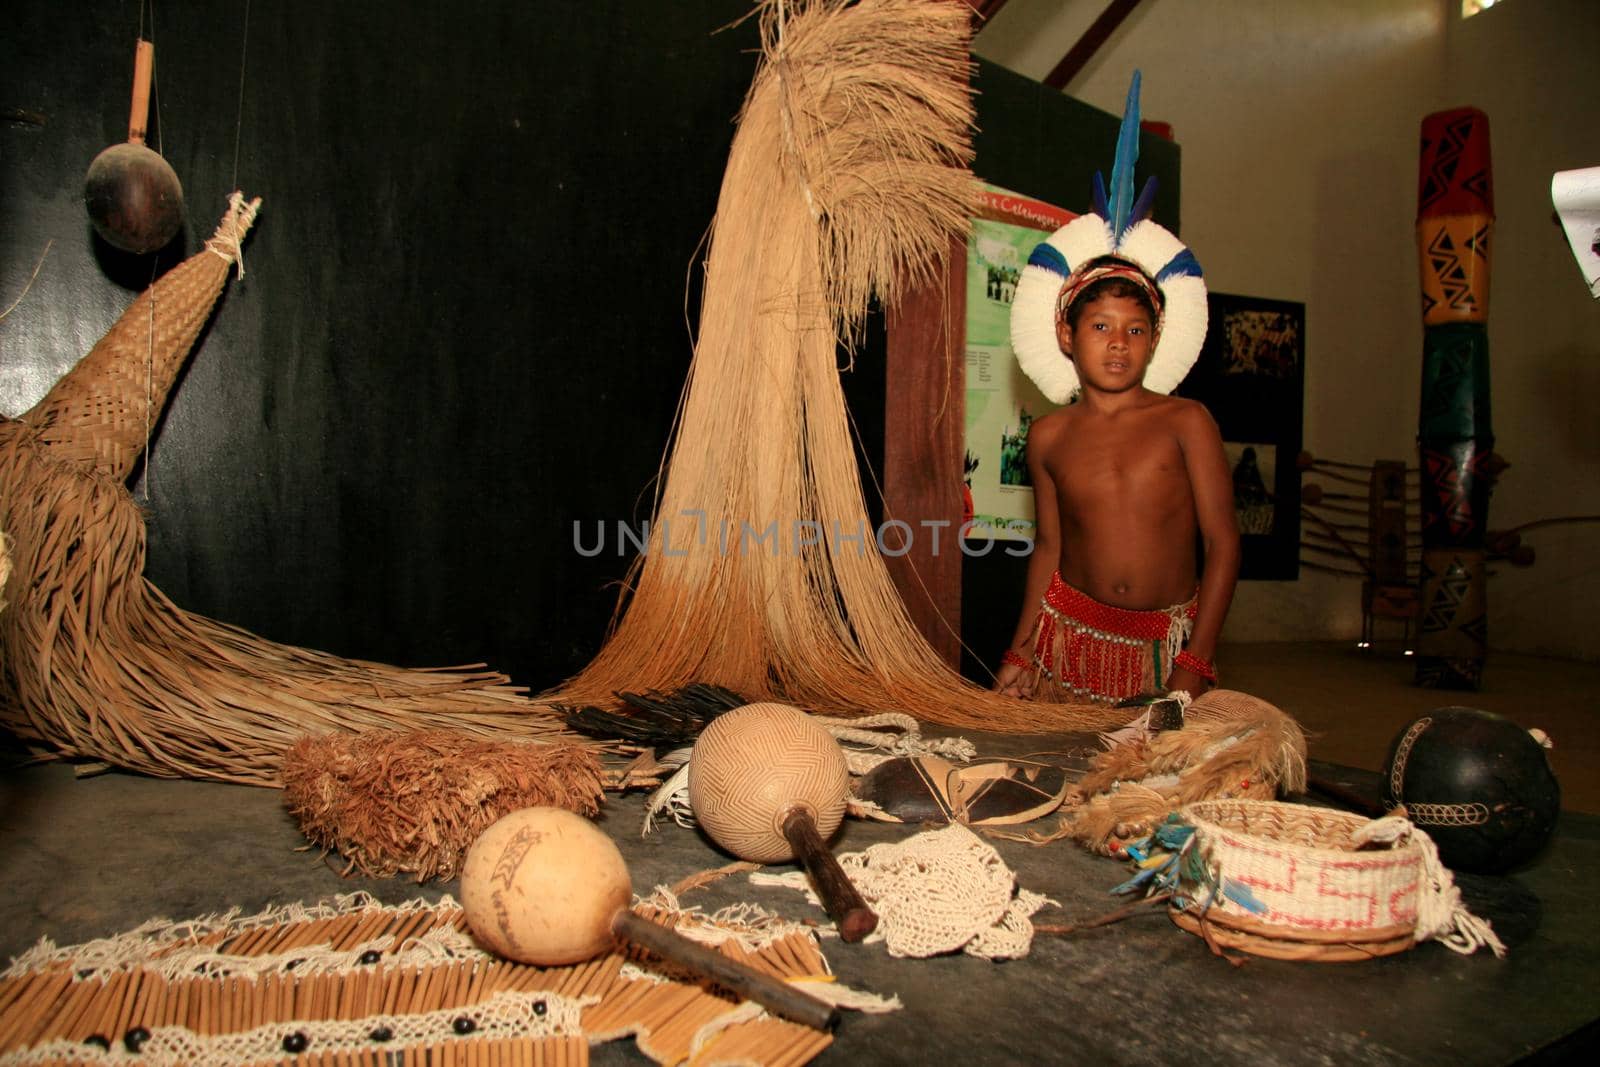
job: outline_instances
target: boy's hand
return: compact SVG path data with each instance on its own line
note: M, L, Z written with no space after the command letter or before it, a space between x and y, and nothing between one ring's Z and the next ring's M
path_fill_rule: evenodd
M1002 695L1022 699L1031 699L1037 678L1017 664L1003 663L996 676L994 690Z
M1167 680L1166 688L1168 692L1175 690L1183 690L1187 692L1193 697L1198 697L1213 687L1213 683L1201 676L1185 668L1179 667L1173 669Z

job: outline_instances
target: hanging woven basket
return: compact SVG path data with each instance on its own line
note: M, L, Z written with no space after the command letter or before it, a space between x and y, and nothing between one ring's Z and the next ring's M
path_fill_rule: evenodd
M1185 805L1180 818L1195 829L1169 913L1179 927L1203 937L1219 955L1224 947L1278 959L1332 962L1362 960L1406 951L1421 940L1436 939L1464 955L1486 945L1499 957L1505 950L1487 922L1469 913L1430 839L1399 814L1374 820L1342 811L1270 801L1212 800Z

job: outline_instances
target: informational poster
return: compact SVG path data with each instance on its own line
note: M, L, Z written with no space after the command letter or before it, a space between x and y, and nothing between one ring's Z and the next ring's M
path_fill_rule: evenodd
M1010 313L1017 282L1035 246L1074 216L1070 212L993 187L985 187L983 212L974 220L967 251L967 290L964 490L968 537L1028 541L1034 535L1034 495L1024 459L1030 423L1056 407L1043 396L1018 366L1010 345Z

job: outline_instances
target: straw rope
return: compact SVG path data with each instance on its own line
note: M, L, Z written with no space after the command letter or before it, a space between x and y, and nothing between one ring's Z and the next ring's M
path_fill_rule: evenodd
M618 608L620 621L593 662L549 698L575 704L610 703L615 689L670 689L695 681L717 682L754 700L776 700L845 716L891 710L946 724L1029 732L1111 726L1128 720L1128 712L1087 706L1031 704L984 691L964 681L941 661L911 623L875 545L863 499L837 365L839 343L851 341L873 295L890 305L907 289L932 279L954 236L965 232L977 188L971 175L968 13L961 5L909 0L799 0L760 5L764 60L744 104L722 185L707 264L699 334L650 536Z
M0 591L10 607L0 616L0 724L27 739L45 742L66 756L95 759L156 776L204 778L276 786L283 753L300 735L377 728L447 727L479 735L570 739L553 716L498 673L475 667L417 670L347 659L268 641L235 627L182 611L143 577L146 545L143 516L124 484L144 447L147 422L162 408L184 360L214 306L259 205L236 194L207 248L176 267L132 303L102 340L32 409L17 420L0 417L0 526L10 534L13 577Z

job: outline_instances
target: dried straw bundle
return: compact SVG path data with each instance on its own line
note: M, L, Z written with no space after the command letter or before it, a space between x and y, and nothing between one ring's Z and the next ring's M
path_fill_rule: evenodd
M5 602L3 596L11 571L10 540L2 528L0 530L0 612L4 612Z
M157 776L208 778L276 786L282 753L302 734L368 728L447 726L482 734L561 735L560 723L497 673L472 669L414 670L350 660L270 642L231 626L181 611L144 578L145 534L142 515L124 485L171 385L218 296L259 204L236 195L206 249L175 268L136 300L102 340L34 408L17 420L0 418L0 526L10 532L15 580L0 589L10 606L0 618L0 724L29 739L49 743L68 756L90 757Z
M841 714L895 709L941 723L1015 731L1098 728L1126 721L1128 712L1088 706L1027 704L979 690L948 669L914 628L876 550L863 500L837 366L838 345L861 321L872 293L891 303L905 286L928 279L955 235L965 231L975 188L970 172L969 13L963 5L912 0L799 0L761 6L764 62L745 102L724 178L707 266L700 329L648 552L637 567L625 613L595 660L549 699L576 704L609 703L616 689L674 689L693 681L716 682L756 700L780 700Z
M324 734L301 739L285 754L282 773L285 803L308 839L326 851L336 851L348 861L348 868L372 877L387 877L403 872L414 874L417 881L456 877L468 847L484 829L508 812L531 806L556 806L592 817L603 795L601 768L594 753L582 746L477 739L451 730Z

